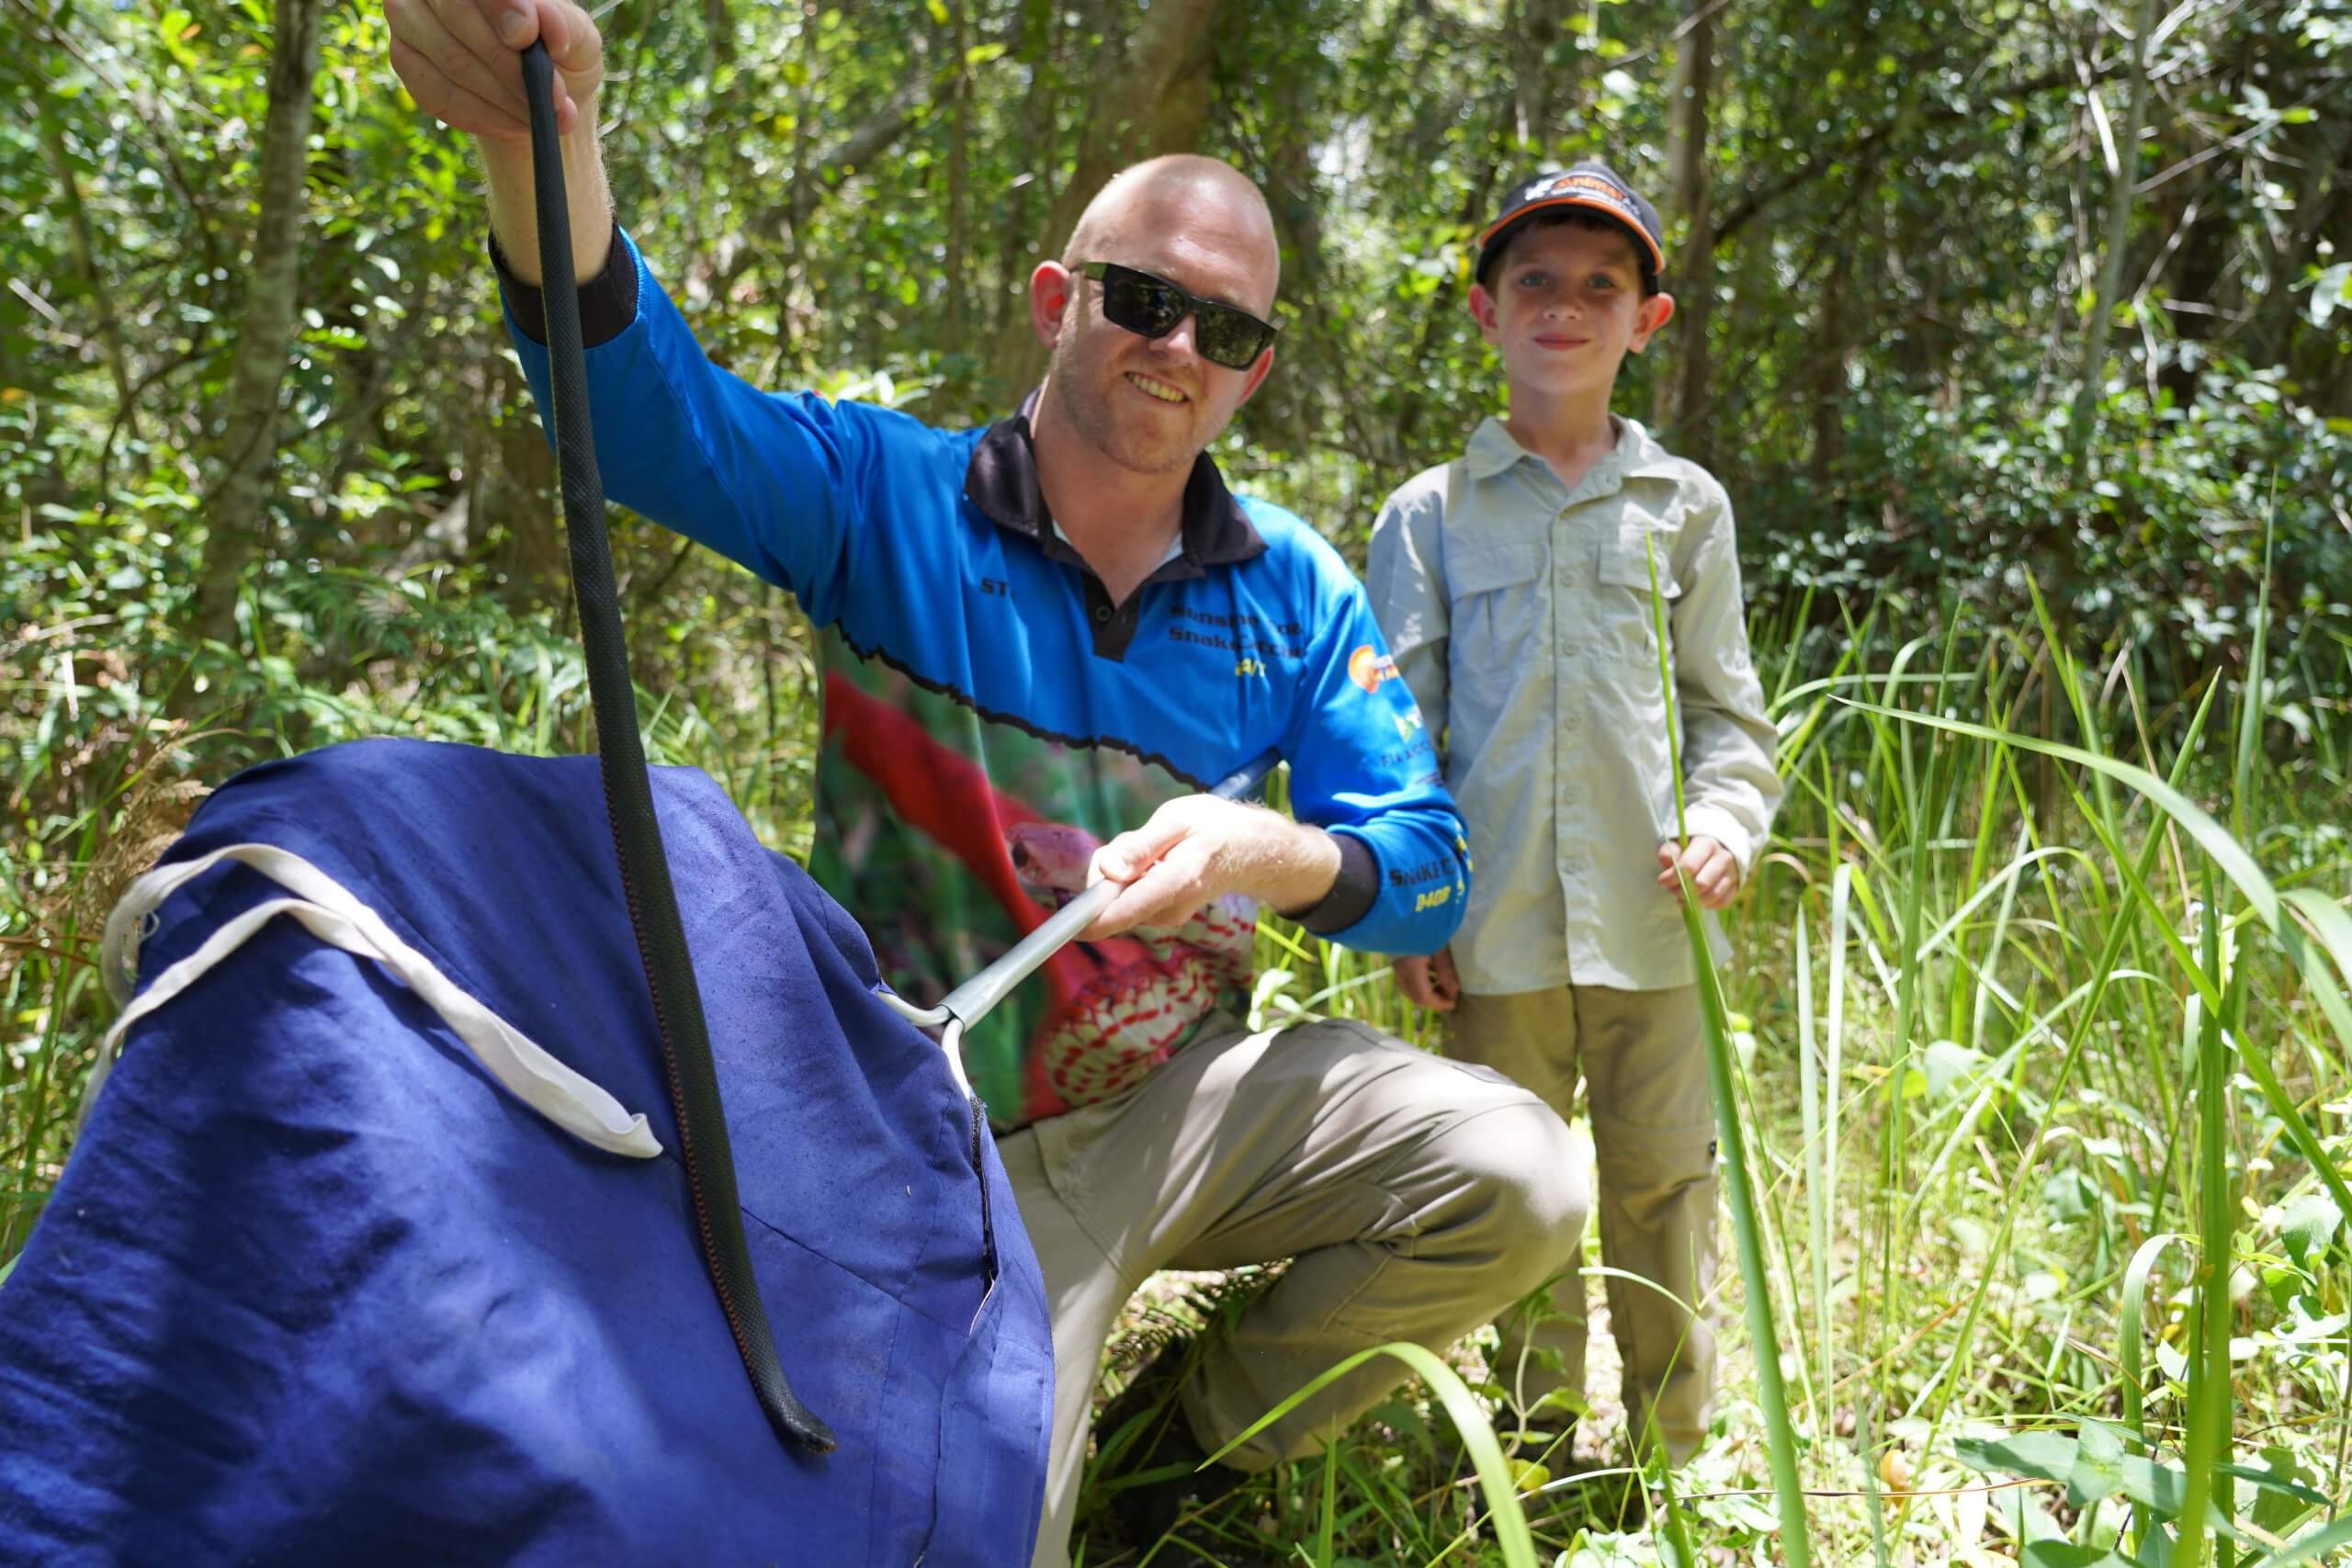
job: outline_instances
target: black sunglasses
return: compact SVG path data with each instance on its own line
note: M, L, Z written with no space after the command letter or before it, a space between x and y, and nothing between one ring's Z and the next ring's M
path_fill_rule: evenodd
M1102 284L1103 316L1114 324L1151 340L1164 337L1188 315L1196 317L1195 344L1202 356L1217 365L1238 370L1248 369L1272 344L1279 328L1237 308L1195 297L1171 282L1143 271L1107 262L1082 262L1071 269Z

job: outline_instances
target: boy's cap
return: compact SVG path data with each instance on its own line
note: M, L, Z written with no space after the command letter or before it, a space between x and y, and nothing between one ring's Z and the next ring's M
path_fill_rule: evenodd
M1540 211L1569 208L1585 209L1615 221L1634 241L1648 283L1654 284L1664 269L1661 225L1656 209L1602 163L1589 159L1566 170L1538 175L1517 186L1506 197L1499 215L1479 236L1480 248L1476 269L1476 280L1485 284L1489 267L1500 256L1511 235Z

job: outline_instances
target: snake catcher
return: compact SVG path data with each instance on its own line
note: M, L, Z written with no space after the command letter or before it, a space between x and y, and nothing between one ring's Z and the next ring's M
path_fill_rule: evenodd
M946 1055L901 1016L855 923L789 861L763 848L713 782L688 769L647 770L638 739L593 455L547 60L527 54L565 502L597 712L601 764L394 739L353 743L251 769L219 790L110 921L104 964L127 1006L103 1054L113 1065L46 1213L0 1295L0 1562L1008 1563L1025 1561L1042 1503L1052 1357L1042 1284L992 1143Z

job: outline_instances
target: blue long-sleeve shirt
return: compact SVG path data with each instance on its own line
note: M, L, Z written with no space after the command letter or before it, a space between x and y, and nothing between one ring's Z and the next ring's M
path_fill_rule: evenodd
M1023 413L983 430L944 431L876 406L761 391L710 363L631 243L617 235L611 265L582 293L596 455L609 496L790 590L822 632L825 705L811 872L868 927L885 974L903 993L929 1001L1002 951L1075 889L1091 846L1271 753L1287 762L1293 815L1332 832L1342 850L1340 880L1304 923L1344 945L1385 952L1435 952L1457 926L1470 875L1461 821L1438 775L1431 741L1354 577L1317 532L1280 507L1231 494L1205 455L1190 476L1178 550L1117 604L1048 517ZM1069 948L967 1039L966 1059L996 1122L1010 1127L1123 1091L1194 1036L1204 1016L1249 985L1255 912L1227 899L1181 927ZM510 333L543 411L548 395L537 292L505 276Z

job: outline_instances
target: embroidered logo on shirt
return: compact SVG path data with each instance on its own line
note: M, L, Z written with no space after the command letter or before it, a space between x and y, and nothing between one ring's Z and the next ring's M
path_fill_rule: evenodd
M1349 674L1353 682L1367 693L1375 693L1382 684L1397 675L1393 658L1378 651L1373 644L1363 644L1354 649L1349 659Z

